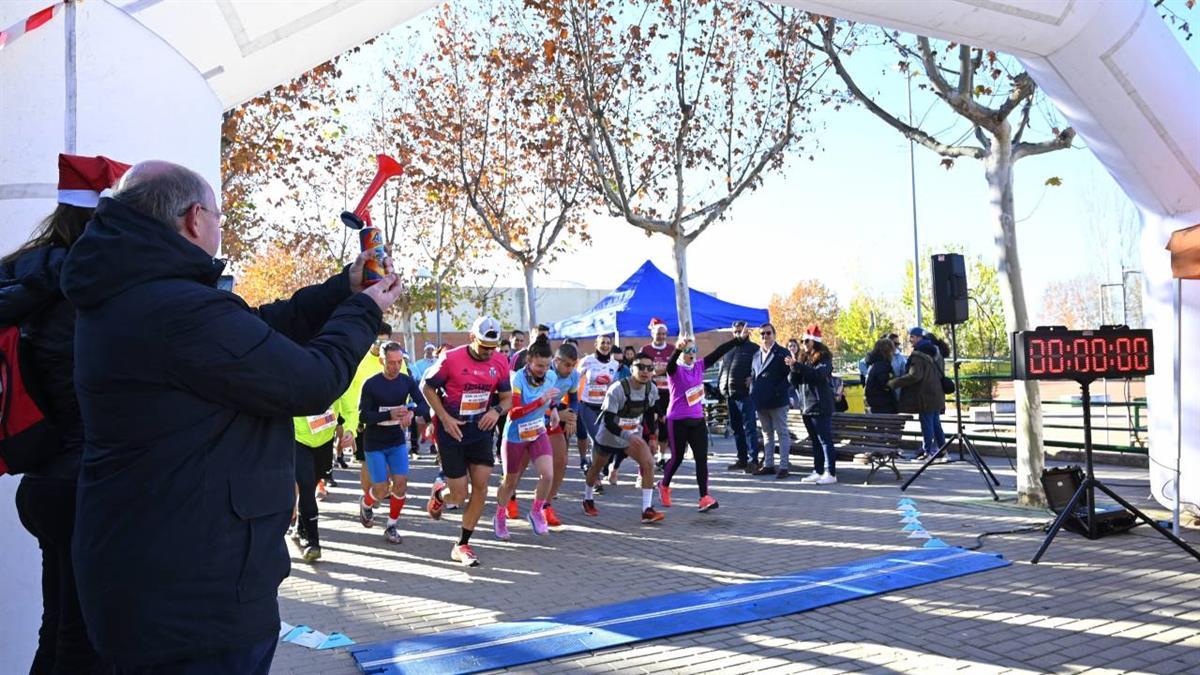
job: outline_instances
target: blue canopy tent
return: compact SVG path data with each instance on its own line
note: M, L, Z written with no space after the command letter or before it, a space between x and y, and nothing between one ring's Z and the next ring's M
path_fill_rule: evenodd
M677 335L679 324L675 310L675 281L647 260L636 272L592 308L578 315L551 324L551 337L559 339L570 337L583 338L603 334L613 334L624 337L649 336L649 324L652 317L658 317L667 323L670 335ZM742 320L754 326L768 321L768 310L748 307L724 301L705 293L689 289L692 310L693 328L696 333L727 328L735 321Z

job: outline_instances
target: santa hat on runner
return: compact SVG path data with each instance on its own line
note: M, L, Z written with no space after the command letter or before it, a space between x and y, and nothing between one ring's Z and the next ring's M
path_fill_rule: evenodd
M659 326L664 327L662 328L667 329L666 323L661 319L657 317L652 317L648 327L651 334L653 334Z
M818 325L814 323L809 325L805 328L805 332L801 340L810 340L816 342L822 342L822 334Z
M103 191L113 187L130 166L102 156L95 157L59 154L58 204L87 208L95 208Z

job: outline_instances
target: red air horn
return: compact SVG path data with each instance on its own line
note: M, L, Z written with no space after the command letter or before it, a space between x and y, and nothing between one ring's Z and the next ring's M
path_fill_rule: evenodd
M366 262L363 269L363 285L368 286L381 280L386 272L386 253L381 230L372 226L368 208L370 202L386 181L403 173L403 167L394 159L387 155L377 154L377 172L354 211L342 211L341 218L344 224L352 229L359 230L361 251L372 251L372 256Z
M372 224L368 209L369 204L376 194L389 179L403 174L403 168L396 160L385 154L376 155L377 162L377 172L354 211L342 211L341 218L344 224L352 229L359 230Z

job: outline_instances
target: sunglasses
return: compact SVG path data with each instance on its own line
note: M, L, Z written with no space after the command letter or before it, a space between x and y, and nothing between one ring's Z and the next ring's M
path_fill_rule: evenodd
M769 330L764 330L760 332L762 333L761 334L765 336L774 334L774 332Z
M653 369L653 364L651 363L635 362L632 366L641 369Z
M689 346L683 350L683 353L688 354L693 354L698 352L698 349L694 346Z

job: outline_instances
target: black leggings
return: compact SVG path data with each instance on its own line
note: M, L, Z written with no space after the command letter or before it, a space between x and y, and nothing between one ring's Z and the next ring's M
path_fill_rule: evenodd
M319 516L315 492L321 458L332 456L332 439L326 443L315 448L306 445L298 441L295 442L295 477L298 488L299 512L297 527L300 534L312 546L319 546L318 516Z
M662 480L663 485L669 487L670 481L681 465L688 447L690 446L696 466L696 475L700 497L708 496L708 470L707 466L708 446L708 432L706 422L703 418L685 418L666 421L671 457L667 463Z
M90 644L81 612L74 577L70 544L75 521L76 483L72 481L27 476L22 479L16 492L16 506L21 523L37 540L42 553L42 586L43 612L37 649L30 671L34 675L45 673L91 673L101 671L101 660Z

